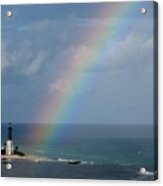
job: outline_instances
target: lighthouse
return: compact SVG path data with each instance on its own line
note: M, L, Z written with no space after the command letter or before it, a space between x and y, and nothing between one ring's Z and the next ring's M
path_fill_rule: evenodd
M10 122L8 125L8 130L7 128L8 132L7 134L6 149L6 155L12 155L14 151L14 149L12 137L12 125Z

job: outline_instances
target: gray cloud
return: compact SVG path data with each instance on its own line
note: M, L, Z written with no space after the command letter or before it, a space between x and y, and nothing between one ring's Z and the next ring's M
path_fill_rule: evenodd
M42 64L46 58L46 56L45 52L40 49L41 50L33 50L33 53L32 50L33 46L29 41L25 40L24 41L18 44L15 49L10 51L9 46L7 48L7 46L3 41L2 44L2 72L4 73L8 73L8 69L11 72L22 75L28 76L36 74L40 69Z
M49 93L52 93L57 92L62 93L66 92L71 91L72 87L72 85L70 81L66 79L59 79L49 85Z
M42 98L41 93L46 94L46 91L52 95L63 94L72 90L72 80L65 75L69 71L81 73L88 80L82 88L88 90L82 92L82 97L74 107L72 110L80 110L80 112L70 118L69 122L94 123L104 123L108 122L113 123L150 123L152 121L152 79L153 57L152 59L153 43L152 26L149 20L139 19L137 21L133 19L135 26L125 32L118 32L114 37L111 43L112 38L105 41L103 49L98 51L98 55L94 49L94 45L84 38L90 28L96 30L100 25L105 25L104 21L98 24L98 20L88 19L73 17L70 21L44 20L33 22L25 27L21 25L20 28L15 29L10 37L2 39L2 71L4 79L8 79L9 82L13 81L14 85L7 86L6 84L3 84L4 95L3 100L9 100L3 103L9 105L12 99L13 106L10 112L12 117L15 118L13 110L15 105L22 108L27 105L26 110L29 115L33 115L33 103L38 104ZM82 57L91 55L95 56L90 67L80 71L86 61ZM25 119L22 119L17 110L17 115L20 121ZM34 80L26 77L36 77ZM28 98L28 104L24 98ZM9 112L6 111L6 119ZM24 92L25 88L29 91ZM24 118L29 119L24 115ZM40 96L39 100L36 99Z

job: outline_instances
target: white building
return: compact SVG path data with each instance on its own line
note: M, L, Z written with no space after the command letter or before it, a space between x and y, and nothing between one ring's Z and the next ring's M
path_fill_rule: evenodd
M14 152L14 147L12 137L12 127L10 122L8 125L8 135L6 143L6 155L12 155Z

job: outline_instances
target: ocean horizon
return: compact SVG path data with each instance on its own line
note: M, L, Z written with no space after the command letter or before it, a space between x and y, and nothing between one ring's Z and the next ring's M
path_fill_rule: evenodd
M148 172L154 172L154 143L149 126L141 125L142 126L135 125L135 127L129 128L123 125L122 127L113 125L108 126L104 125L100 126L94 125L73 125L67 130L62 133L60 131L60 136L53 136L50 140L43 143L29 143L25 137L28 132L31 131L31 124L13 124L13 137L14 145L17 145L21 151L22 151L26 154L34 155L42 157L58 158L79 160L90 166L101 166L100 170L106 170L103 176L108 177L106 167L109 167L109 169L113 169L112 172L116 170L124 172L127 171L126 174L134 174L138 176L138 173L141 167L145 167ZM2 128L2 145L6 138L7 125L3 123ZM147 128L146 132L143 131L144 137L142 136L140 131L144 130ZM41 176L41 172L36 176L34 172L35 177ZM108 128L112 129L112 132L109 132ZM147 178L142 179L150 179L148 175ZM119 135L118 139L116 135ZM46 168L47 164L44 165Z

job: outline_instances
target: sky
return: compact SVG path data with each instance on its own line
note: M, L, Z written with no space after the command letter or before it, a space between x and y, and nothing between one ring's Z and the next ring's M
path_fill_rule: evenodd
M2 94L2 122L27 123L50 123L57 122L61 123L86 124L153 124L153 2L139 2L133 6L132 11L129 10L127 14L121 14L117 11L121 9L122 3L72 4L40 5L14 5L2 6ZM96 38L101 38L100 34L105 34L100 30L104 30L108 28L114 31L105 33L106 36L99 45ZM6 11L10 9L13 13L13 17L6 17ZM140 10L144 6L147 10L147 14L141 14ZM85 56L89 58L90 54L95 57L90 58L93 60L84 60ZM86 63L92 63L88 68L82 66ZM55 112L60 113L60 117L56 116ZM59 101L59 106L54 105ZM61 100L66 100L63 104ZM71 99L69 95L73 95Z

